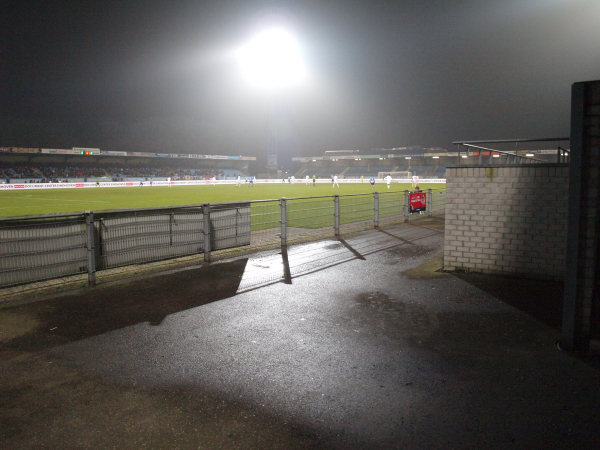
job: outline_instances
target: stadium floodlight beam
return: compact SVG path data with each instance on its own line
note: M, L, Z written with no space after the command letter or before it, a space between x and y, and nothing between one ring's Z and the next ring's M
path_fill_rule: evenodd
M238 54L244 75L251 84L258 87L271 90L289 86L300 82L305 76L305 70L301 56L300 47L292 35L279 27L261 32L257 35L246 45L239 50Z

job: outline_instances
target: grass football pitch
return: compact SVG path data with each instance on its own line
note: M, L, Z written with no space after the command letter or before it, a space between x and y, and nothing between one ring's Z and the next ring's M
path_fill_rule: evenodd
M118 188L101 188L36 190L0 191L0 217L29 216L44 214L108 210L127 208L144 208L238 201L260 200L316 196L325 196L379 192L401 191L411 189L411 185L394 183L389 191L384 183L376 184L374 191L368 182L340 184L340 188L334 188L328 183L320 183L313 187L312 183L308 186L303 183L290 184L282 183L256 184L253 188L246 185L239 187L232 185L166 186L153 186ZM420 184L421 189L444 189L446 185L434 184Z

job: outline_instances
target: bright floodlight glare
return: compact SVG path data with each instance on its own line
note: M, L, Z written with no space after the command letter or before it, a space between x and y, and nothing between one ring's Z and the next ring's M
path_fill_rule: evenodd
M247 45L241 49L240 56L242 67L245 75L252 84L267 88L276 88L296 83L304 77L305 73L301 58L299 46L292 36L280 29L273 29L259 34Z

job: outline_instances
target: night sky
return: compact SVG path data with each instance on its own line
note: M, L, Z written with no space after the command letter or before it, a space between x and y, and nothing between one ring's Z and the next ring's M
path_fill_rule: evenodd
M318 155L329 149L387 148L414 145L452 149L451 141L569 136L571 83L600 78L600 1L554 0L333 2L183 1L2 1L0 9L0 146L63 148L78 146L117 150L265 156L276 141L278 152L289 156ZM304 83L274 93L250 87L243 78L233 52L257 31L274 23L289 28L299 42L309 76Z

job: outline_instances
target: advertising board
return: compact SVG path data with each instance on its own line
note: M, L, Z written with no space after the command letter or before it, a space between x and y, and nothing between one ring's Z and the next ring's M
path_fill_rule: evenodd
M410 212L417 212L426 211L426 193L410 193L409 196Z
M100 181L98 185L94 182L49 183L36 183L0 184L0 191L12 190L57 189L92 188L105 187L140 187L139 181L134 182L130 181L110 182ZM182 186L223 185L234 185L238 182L234 180L181 180L169 182L165 180L156 180L152 181L144 181L143 187L169 186ZM255 179L254 184L279 183L285 182L288 185L287 179L283 180L279 179ZM439 184L445 184L446 179L422 179L419 183L426 184L432 183ZM340 184L362 183L360 179L351 178L353 179L337 179ZM317 183L326 183L331 184L331 179L327 178L321 178L316 180ZM411 179L398 179L393 182L404 183L411 183ZM294 179L292 183L304 183L306 179ZM410 195L421 195L424 203L426 200L426 193ZM376 179L376 184L381 184L386 183L382 180Z

